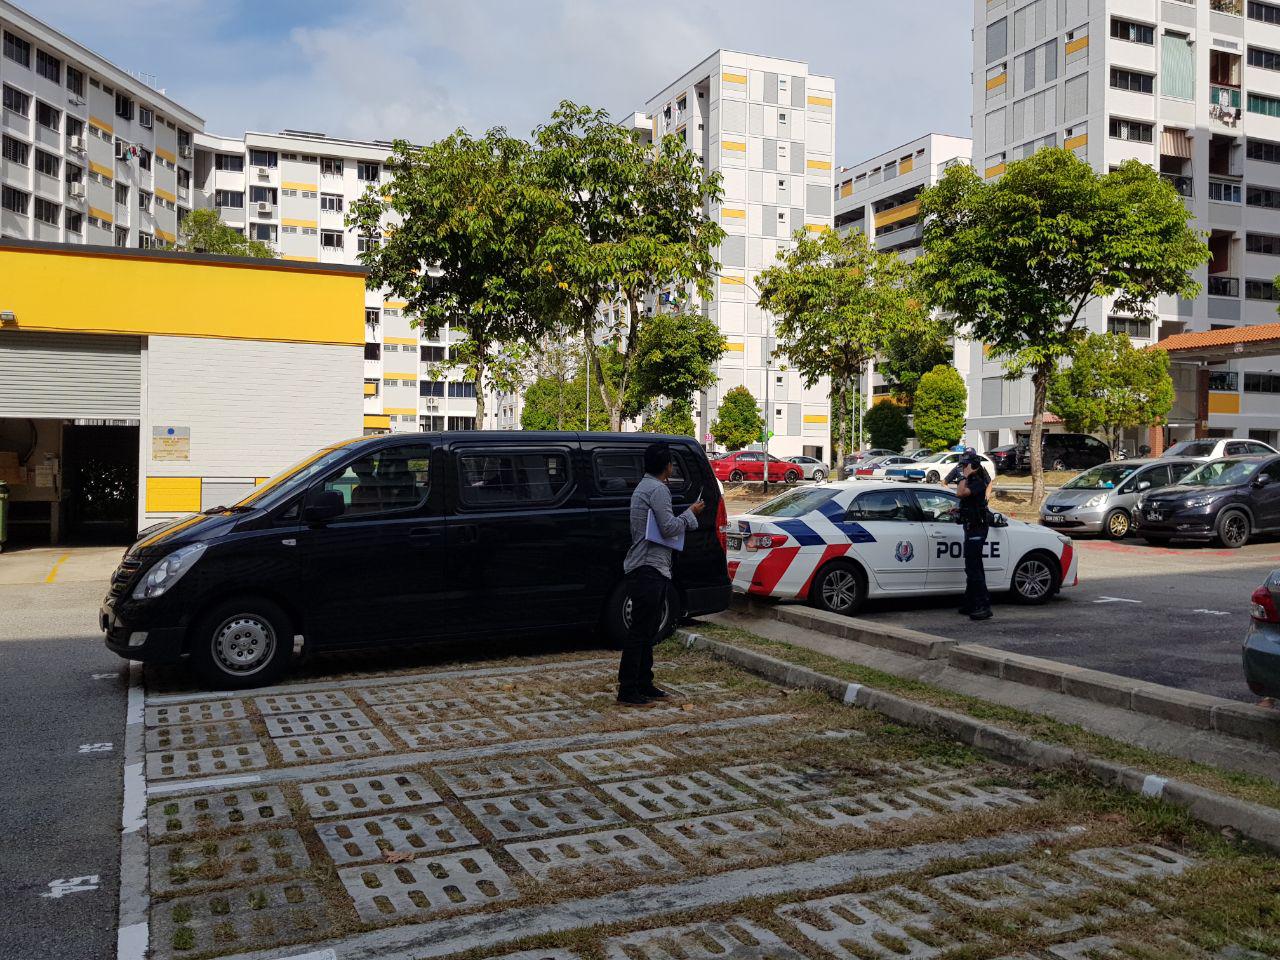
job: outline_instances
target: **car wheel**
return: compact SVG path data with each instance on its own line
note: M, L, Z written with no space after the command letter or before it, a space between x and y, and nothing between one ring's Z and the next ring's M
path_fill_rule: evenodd
M865 601L867 590L865 574L857 565L846 562L833 562L821 570L815 578L810 590L810 601L813 606L829 612L850 616L855 615Z
M741 470L734 469L730 473L728 479L732 482L740 482L744 479L744 475Z
M1066 471L1068 467L1065 461L1061 458L1055 458L1052 462L1051 469L1055 471Z
M1126 537L1131 529L1131 518L1127 511L1119 508L1108 513L1103 522L1103 534L1111 540L1120 540Z
M813 482L820 483L824 481L826 477L826 473L822 469L818 469L813 472L812 477Z
M1047 602L1058 589L1061 574L1058 560L1047 553L1033 552L1022 558L1015 567L1011 581L1011 590L1014 597L1018 602L1026 604L1041 604Z
M1226 510L1219 515L1216 527L1216 538L1221 546L1230 549L1237 549L1244 546L1248 541L1250 534L1250 525L1248 517L1242 512L1238 510Z
M789 470L784 475L784 481L788 484L794 484L799 480L800 475L797 471Z
M624 579L615 589L606 603L602 618L602 629L606 640L613 649L621 649L631 627L633 602L629 592L629 583ZM665 600L656 643L666 639L674 630L679 618L678 612L679 608L678 594L669 583Z
M242 689L268 685L278 680L287 672L292 656L294 630L290 618L278 605L266 599L245 598L222 603L203 617L196 626L191 646L192 663L202 679L211 687L217 689Z
M939 483L941 479L940 474L934 471L929 471L926 476L926 483L936 484Z

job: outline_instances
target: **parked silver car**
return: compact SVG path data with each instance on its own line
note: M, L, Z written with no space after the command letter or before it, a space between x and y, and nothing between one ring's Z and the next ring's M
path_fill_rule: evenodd
M788 458L788 462L801 467L803 471L803 479L821 482L831 473L825 462L815 458L806 456L794 456Z
M1174 484L1203 464L1191 459L1165 457L1160 459L1124 460L1098 465L1074 477L1046 499L1041 508L1041 523L1070 534L1099 533L1111 539L1122 539L1131 531L1133 510L1140 493Z

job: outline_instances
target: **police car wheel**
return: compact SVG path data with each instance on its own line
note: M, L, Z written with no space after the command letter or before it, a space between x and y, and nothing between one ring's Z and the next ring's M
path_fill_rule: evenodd
M865 575L860 568L847 562L834 562L823 568L815 577L810 590L810 601L813 606L826 611L851 616L857 613L866 598L867 588Z
M1117 509L1109 513L1104 520L1102 529L1105 536L1110 539L1117 540L1123 539L1131 532L1131 517L1124 509Z
M1058 591L1060 574L1058 561L1048 553L1033 552L1022 558L1015 567L1011 583L1011 593L1018 602L1026 604L1041 604L1046 602Z
M193 666L204 681L213 689L245 689L274 683L286 673L291 662L294 630L290 618L277 604L261 598L245 598L222 603L210 611L199 621L192 636L191 653Z
M627 581L622 581L614 591L607 602L602 617L602 633L612 649L621 649L631 626L632 600L629 594ZM679 596L672 586L668 585L657 641L665 640L674 630L680 618Z
M926 477L926 482L933 484L936 484L940 482L940 475L934 471L930 471Z

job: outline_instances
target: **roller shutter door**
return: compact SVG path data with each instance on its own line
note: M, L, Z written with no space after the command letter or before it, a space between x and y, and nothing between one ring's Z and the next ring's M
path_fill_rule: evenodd
M0 417L64 419L81 418L136 419L140 418L141 377L141 337L0 331Z

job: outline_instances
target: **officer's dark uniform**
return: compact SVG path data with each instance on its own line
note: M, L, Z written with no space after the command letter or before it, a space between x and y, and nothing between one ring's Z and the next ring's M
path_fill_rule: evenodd
M961 497L959 518L964 530L964 554L966 577L966 592L961 612L969 614L974 619L986 619L991 616L990 601L983 564L983 552L989 529L987 519L987 503L989 480L975 457L971 462L978 468L965 479L968 494Z

